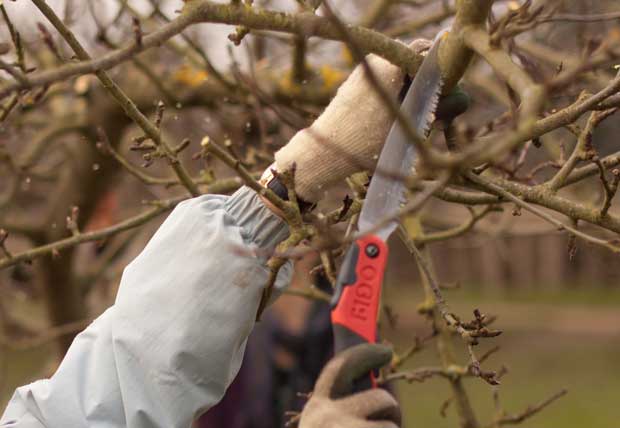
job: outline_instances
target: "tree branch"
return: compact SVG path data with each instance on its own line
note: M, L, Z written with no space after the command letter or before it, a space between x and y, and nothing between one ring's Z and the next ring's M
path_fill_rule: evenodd
M181 183L185 186L192 196L199 196L200 192L197 186L192 180L189 174L172 150L170 145L162 137L159 129L142 114L135 104L109 76L105 71L94 72L104 87L123 109L128 116L135 122L156 145L162 147ZM90 56L74 35L57 16L44 0L31 0L67 42L81 60L91 60ZM136 46L143 46L143 42Z
M335 26L325 18L308 12L289 14L240 5L213 3L207 0L194 0L187 3L181 15L155 31L143 37L140 46L134 43L93 60L81 55L81 62L60 67L56 69L27 75L24 82L15 81L3 84L0 88L0 100L15 90L44 86L83 74L96 73L112 68L132 58L139 53L160 45L192 25L203 22L220 23L232 25L241 25L258 30L267 30L294 34L304 37L315 36L330 40L342 40L342 36ZM413 54L406 45L375 31L361 27L349 26L351 37L367 53L375 53L402 67L411 74L415 74L422 60L422 56ZM32 0L40 4L40 0Z

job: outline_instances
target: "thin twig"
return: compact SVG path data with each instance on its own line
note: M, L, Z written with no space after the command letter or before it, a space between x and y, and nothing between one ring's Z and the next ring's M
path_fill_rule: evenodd
M74 246L87 242L97 241L104 238L142 225L161 214L171 209L177 204L186 198L184 197L179 197L163 201L158 201L156 206L145 212L121 222L109 227L94 231L81 233L77 235L15 254L11 257L0 259L0 269L22 262L28 262L38 257L49 255Z

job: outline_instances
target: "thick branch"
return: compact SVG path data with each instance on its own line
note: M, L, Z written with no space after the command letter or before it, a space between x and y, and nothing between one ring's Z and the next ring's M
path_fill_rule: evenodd
M475 26L484 25L490 12L494 0L459 0L457 3L457 12L454 23L450 32L441 47L440 54L440 62L441 68L445 81L445 92L450 91L462 77L468 67L473 55L473 51L465 44L463 37L463 30L471 26Z
M494 71L521 97L523 114L527 117L536 117L544 100L544 89L542 85L537 85L527 73L513 62L508 53L499 47L492 46L490 42L490 37L486 30L480 26L472 26L464 30L464 39L468 46L474 50L488 62L492 66Z
M80 56L81 62L60 67L56 69L27 75L24 82L15 81L0 85L0 99L17 90L43 86L75 76L108 70L132 58L139 53L148 49L159 46L191 25L201 22L222 23L232 25L241 25L254 29L291 33L306 37L314 36L330 40L342 40L342 36L335 26L325 18L308 12L289 14L250 7L243 5L219 4L204 0L195 0L187 3L182 14L159 29L143 37L140 46L134 43L93 60ZM422 56L412 54L405 44L394 40L378 32L361 27L348 26L351 36L365 52L377 54L402 67L414 75L422 60Z
M290 33L308 37L314 36L330 40L344 40L344 36L338 28L329 20L309 12L304 12L293 15L284 13L258 9L241 4L236 5L220 4L205 0L195 0L187 3L184 13L195 14L198 22L210 22L234 25L242 25L257 30L267 30ZM415 74L422 60L422 56L412 54L405 44L396 41L380 33L369 29L348 25L348 36L367 53L374 53L383 57L391 62L404 68L411 74Z
M574 235L589 242L608 248L615 252L620 252L620 247L607 240L594 237L566 224L528 203L522 195L520 197L505 189L515 184L506 180L502 182L503 186L493 182L485 177L485 178L469 173L465 176L469 180L490 192L509 200L526 210L554 225L561 230L565 230ZM610 215L601 216L599 211L571 203L572 209L557 210L557 211L564 212L571 218L576 219L575 211L578 210L582 216L589 218L584 220L594 224L599 224L605 221ZM549 204L550 194L541 189L537 189L539 205ZM620 219L616 217L613 221L618 222ZM525 191L529 194L529 188Z
M581 99L569 106L545 118L532 123L531 121L520 121L519 126L515 131L509 132L501 136L501 141L498 141L498 135L481 138L463 149L459 153L451 154L439 153L435 151L429 152L432 157L433 164L439 166L451 166L482 163L496 159L500 155L524 142L541 136L551 131L574 122L582 115L588 111L594 109L606 99L620 91L620 71L615 79L611 81L607 87L597 93L585 99Z

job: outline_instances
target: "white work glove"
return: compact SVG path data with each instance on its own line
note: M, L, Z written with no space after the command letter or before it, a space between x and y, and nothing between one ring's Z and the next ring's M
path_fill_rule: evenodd
M278 151L275 156L277 171L283 171L296 164L295 186L297 194L303 199L309 202L315 202L321 198L324 191L332 185L357 172L365 170L373 170L382 146L393 121L392 116L366 76L363 66L359 64L338 90L336 95L321 116L309 127L298 132L287 145ZM384 89L396 100L404 82L404 74L399 67L376 55L367 55L366 60ZM420 39L409 44L412 51L418 54L430 47L431 41Z
M302 411L299 428L396 428L400 426L401 416L398 404L392 395L384 389L372 389L350 395L355 380L367 375L370 371L381 367L390 362L392 355L391 350L383 346L370 344L363 344L351 348L336 355L324 368L315 386L312 396Z

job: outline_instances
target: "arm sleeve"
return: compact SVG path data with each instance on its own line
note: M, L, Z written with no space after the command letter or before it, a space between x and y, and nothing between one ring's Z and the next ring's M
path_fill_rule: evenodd
M248 336L253 327L262 290L268 278L265 252L255 250L272 248L289 234L286 225L265 206L253 191L243 187L231 197L208 195L182 202L168 217L138 257L126 267L115 303L75 339L56 373L51 377L17 389L0 422L1 428L81 427L188 428L194 418L218 402L239 370ZM276 285L279 289L289 283L291 267L289 263L280 273Z

